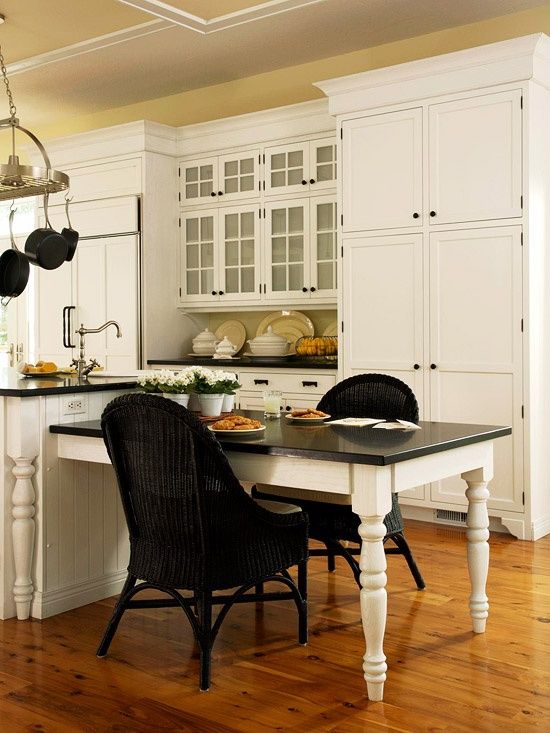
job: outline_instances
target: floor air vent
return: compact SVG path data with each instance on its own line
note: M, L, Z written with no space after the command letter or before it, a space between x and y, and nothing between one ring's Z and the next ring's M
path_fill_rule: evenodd
M435 509L435 518L438 522L459 525L466 525L467 514L463 512L439 509Z

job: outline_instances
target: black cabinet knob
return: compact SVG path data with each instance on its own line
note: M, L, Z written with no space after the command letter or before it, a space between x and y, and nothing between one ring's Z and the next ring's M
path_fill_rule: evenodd
M307 290L307 287L303 286L305 287L302 287L302 292L305 292L303 293L307 292L308 288Z
M289 411L293 408L290 405L286 405L286 411Z
M310 292L315 292L316 290L316 288L314 287L310 287Z
M437 366L435 363L431 363L430 366L431 369L434 370L438 367Z
M315 182L315 179L311 178L309 181L310 184L315 184L316 180Z
M414 219L418 219L419 218L419 214L418 212L414 212L412 216L413 216Z
M214 290L210 293L214 296L217 295L217 291Z
M211 197L215 197L216 196L216 192L213 191L210 193Z
M420 365L417 363L414 364L414 369L417 370L419 370L420 369Z
M303 179L301 182L302 185L307 185L307 180Z
M430 213L430 217L434 217L436 216L436 212L433 210L431 210Z
M225 295L224 294L224 291L221 291L221 290L217 293L221 296Z
M223 191L218 191L218 196L222 196L223 195Z

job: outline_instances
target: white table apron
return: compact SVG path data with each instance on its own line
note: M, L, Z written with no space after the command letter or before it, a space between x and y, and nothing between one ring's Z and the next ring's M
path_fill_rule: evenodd
M240 480L350 495L353 509L360 517L361 553L360 557L361 585L360 598L362 621L366 644L363 666L369 700L382 700L387 667L383 644L387 613L386 562L383 544L385 533L384 517L391 510L391 493L460 474L467 484L466 494L468 501L467 524L467 556L471 587L469 607L475 633L484 633L489 606L486 589L489 559L487 500L489 496L487 485L493 475L493 441L484 441L442 451L385 466L379 466L333 460L324 461L301 457L276 456L227 451L227 456L236 475ZM58 434L58 457L104 463L110 462L102 439Z

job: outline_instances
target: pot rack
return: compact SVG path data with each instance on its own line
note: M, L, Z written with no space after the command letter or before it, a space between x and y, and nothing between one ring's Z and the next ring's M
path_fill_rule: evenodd
M54 193L69 189L69 176L63 172L52 169L49 157L44 147L38 138L31 132L19 124L19 120L16 116L16 108L10 88L2 50L0 45L0 68L9 104L10 116L0 121L0 130L11 128L12 136L12 151L6 164L0 164L0 201ZM35 143L43 158L45 167L22 165L16 152L15 133L17 129L25 134Z

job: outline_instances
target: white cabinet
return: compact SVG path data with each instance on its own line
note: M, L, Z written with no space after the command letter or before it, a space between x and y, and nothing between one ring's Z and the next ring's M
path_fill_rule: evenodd
M550 481L549 440L550 349L548 339L550 312L546 296L550 288L550 229L547 224L550 201L550 145L546 126L550 111L550 39L540 34L317 84L330 96L330 105L343 129L341 182L343 221L341 378L362 371L385 371L409 382L420 399L424 419L512 426L512 436L494 441L494 477L490 484L489 513L518 537L533 540L550 533L550 501L546 488ZM433 510L464 511L464 487L453 480L443 480L404 500L418 518L431 519ZM405 210L420 216L406 223Z
M184 214L181 218L180 283L180 298L186 302L210 303L255 300L260 299L260 240L259 211L256 206L239 206Z
M265 210L265 224L264 247L265 256L266 296L267 300L279 300L287 294L293 301L335 297L337 284L337 218L336 203L332 195L267 203Z
M366 116L343 122L342 167L343 231L347 232L406 227L422 223L422 108L415 108L400 111Z
M37 271L37 357L64 365L78 355L76 350L67 349L63 343L63 308L72 305L70 340L78 346L78 338L73 332L81 323L92 328L112 319L120 324L122 336L119 340L111 329L86 336L86 356L95 358L108 369L137 368L139 361L139 259L138 212L136 196L74 204L71 211L71 223L83 238L79 241L74 259L53 271ZM50 220L55 229L66 226L64 207L54 205L50 210Z
M267 371L263 369L243 369L238 372L238 378L242 386L238 393L237 400L239 409L263 410L263 391L268 389L282 391L282 412L289 412L293 409L309 407L316 407L324 394L336 384L336 373L330 370L302 370L298 371L282 369Z
M336 144L333 136L316 140L283 144L266 148L264 153L265 163L265 195L284 195L297 192L301 193L335 187L337 174L336 155Z
M221 202L258 197L260 192L260 154L259 149L205 158L197 160L180 162L179 168L180 188L180 202L182 206L196 205L204 203Z
M430 105L429 110L429 212L432 223L466 222L517 217L522 215L522 129L521 90L512 90Z

